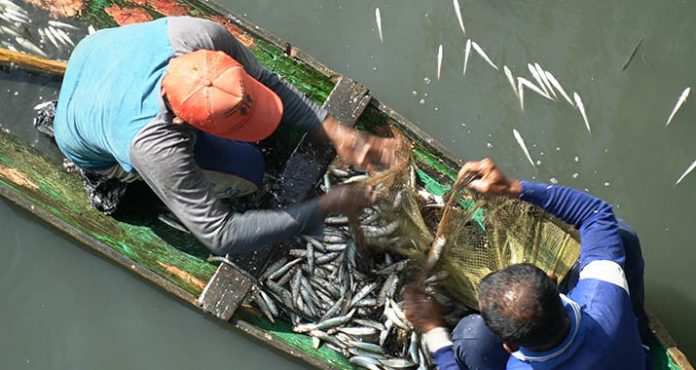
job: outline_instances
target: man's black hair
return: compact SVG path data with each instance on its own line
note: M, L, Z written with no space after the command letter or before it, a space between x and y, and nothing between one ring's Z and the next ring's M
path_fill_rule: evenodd
M482 315L488 327L501 339L508 344L534 348L547 345L564 329L564 314L563 307L556 284L548 277L546 273L534 265L525 263L512 265L506 268L487 275L481 282L479 286L479 302Z

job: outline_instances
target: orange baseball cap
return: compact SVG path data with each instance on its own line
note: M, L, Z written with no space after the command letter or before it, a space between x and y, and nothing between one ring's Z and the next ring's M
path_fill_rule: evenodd
M282 117L283 105L279 97L271 90L247 74L243 66L224 52L207 50L198 50L171 59L162 82L162 88L173 111L177 116L192 126L215 135L235 140L251 142L265 139L275 131Z

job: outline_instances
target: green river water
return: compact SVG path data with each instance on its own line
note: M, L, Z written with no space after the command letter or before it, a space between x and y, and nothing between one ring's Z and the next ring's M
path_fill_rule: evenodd
M665 123L683 89L696 84L696 2L631 0L607 1L483 1L461 0L467 37L460 30L451 1L423 1L249 0L224 0L223 5L303 49L332 68L369 85L372 94L404 115L465 160L491 156L507 174L515 177L549 181L590 191L614 204L616 213L633 225L641 237L646 265L647 306L660 318L686 355L696 359L696 291L691 284L696 278L696 243L691 232L696 216L696 172L674 187L675 181L696 158L696 105L689 98L667 129ZM0 369L94 369L293 368L299 365L209 319L89 252L23 211L2 201L0 205L3 253L0 263ZM593 135L589 135L579 113L564 101L552 102L526 90L524 113L504 74L493 69L472 51L466 76L462 72L466 37L478 42L498 66L508 65L514 75L532 79L526 65L535 62L554 74L569 93L577 91L584 101ZM18 112L13 103L29 99L36 104L38 99L20 94L30 88L20 82L0 78L1 115L29 120L30 112ZM512 129L520 131L539 170L533 169L513 137ZM375 23L375 6L381 9L384 41L380 42ZM436 53L442 43L444 54L440 81L436 76ZM640 39L642 44L625 72L621 68ZM49 98L54 90L50 85L40 91Z

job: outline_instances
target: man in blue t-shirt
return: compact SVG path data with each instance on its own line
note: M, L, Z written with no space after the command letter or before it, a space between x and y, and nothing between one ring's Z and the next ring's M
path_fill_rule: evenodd
M530 264L517 264L487 275L479 285L479 313L462 318L450 339L435 301L414 287L408 287L404 294L406 316L424 335L435 362L440 370L453 369L487 370L514 369L614 370L619 369L643 370L650 367L641 340L641 335L647 328L647 319L643 310L643 263L637 238L632 231L617 221L609 204L585 193L565 187L514 180L505 177L489 158L478 162L468 162L460 172L460 176L477 175L468 187L482 194L516 197L542 208L578 229L581 240L581 254L577 265L566 280L570 291L565 295L560 293L554 277Z

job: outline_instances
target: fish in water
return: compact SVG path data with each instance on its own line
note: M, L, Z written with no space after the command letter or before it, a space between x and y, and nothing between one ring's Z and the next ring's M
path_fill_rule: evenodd
M453 4L455 12L456 15L461 29L464 35L466 35L466 32L461 12L461 8L458 0L453 0Z
M575 106L574 102L572 100L563 88L559 82L551 72L545 71L545 75L547 79L553 86L563 97L571 106Z
M380 42L384 42L383 41L382 25L380 9L379 8L375 8L375 13L376 23L378 31Z
M686 176L696 168L696 161L694 161L688 168L675 183L674 186L678 185Z
M74 43L67 34L66 32L61 29L54 28L54 29L56 32L56 34L60 36L63 40L69 44L74 47L75 45Z
M59 43L55 36L48 28L44 29L44 33L51 43L59 50L63 49L62 48L62 43Z
M576 105L577 109L579 110L581 114L589 134L591 135L591 130L587 116L584 105L580 96L575 92L574 93L574 98Z
M443 46L441 43L438 48L437 59L437 79L440 80L441 74L441 69L443 57Z
M503 69L505 74L508 79L508 80L511 85L516 96L519 96L519 94L517 90L517 88L514 77L511 72L509 68L505 65L504 64Z
M466 43L464 54L464 58L463 77L466 73L467 67L470 55L471 49L471 44L472 44L470 39L468 39Z
M472 46L475 51L490 65L497 70L499 70L499 68L495 64L485 52L476 42L472 41Z
M0 31L1 31L6 34L15 37L21 37L21 35L19 33L12 29L6 26L0 26Z
M513 134L517 142L522 149L526 157L532 166L536 169L536 166L534 162L522 137L519 132L515 129L513 129Z
M25 49L45 58L47 55L36 45L29 40L22 37L15 37L15 39L18 44Z
M543 81L536 68L533 64L528 64L528 69L537 83L538 87L540 87L542 91L543 90L544 94L548 96L550 98L549 92Z
M521 110L524 111L524 85L520 79L518 78L517 90L520 103Z
M669 117L665 126L666 127L668 126L674 117L677 112L685 102L690 92L690 87L687 87L682 93L677 102L672 112Z
M79 30L79 28L70 24L58 21L50 20L48 22L49 26L50 25L57 28L62 28L66 29Z
M527 87L538 94L550 100L554 100L551 97L530 81L522 77L518 77L518 83L523 85Z
M534 66L540 76L543 83L551 94L553 96L554 100L558 97L557 96L552 85L551 85L546 76L545 70L541 68L541 66L537 63L535 63Z

